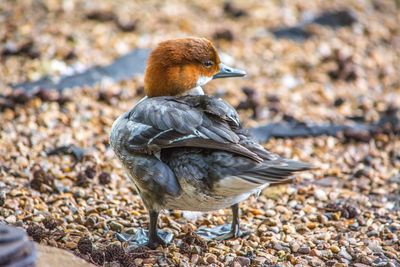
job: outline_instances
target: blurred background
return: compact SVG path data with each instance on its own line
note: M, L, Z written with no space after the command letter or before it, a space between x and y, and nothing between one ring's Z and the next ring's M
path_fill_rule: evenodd
M43 244L74 251L86 260L99 264L108 260L78 248L82 237L88 235L100 254L101 244L116 243L115 234L146 224L146 213L139 199L109 147L108 136L113 121L143 97L143 70L147 52L162 40L189 36L206 37L216 45L224 63L247 70L247 78L212 81L204 87L207 93L222 97L237 108L245 127L255 127L273 122L290 121L323 124L328 123L373 125L389 114L391 128L378 133L354 133L351 138L319 136L314 138L272 139L264 145L275 153L313 163L320 169L300 174L295 185L266 191L258 201L251 199L243 207L244 221L255 227L260 224L281 229L283 224L293 227L315 221L320 223L314 226L307 225L307 234L301 231L290 232L291 242L271 231L271 235L255 234L256 248L246 244L241 251L254 253L251 264L257 256L272 264L281 261L309 264L308 253L299 254L293 249L285 250L262 242L276 240L290 244L295 239L313 249L317 246L313 239L316 234L329 233L321 250L336 246L344 246L349 255L365 254L367 265L377 259L385 263L399 258L398 249L379 234L389 222L384 220L355 226L358 232L378 231L376 241L386 253L378 256L363 249L359 254L352 244L341 244L337 229L316 218L321 215L331 220L330 214L341 210L345 231L358 220L382 218L399 225L400 142L399 138L400 74L400 22L399 1L390 0L292 1L238 1L155 1L105 0L100 1L66 0L1 0L0 5L0 161L0 221L26 228L34 239ZM228 212L220 211L191 222L177 213L163 215L162 226L173 230L177 236L201 225L219 224ZM131 52L139 52L131 57L127 76L119 76L124 68L118 65L105 75L97 68L106 67ZM310 256L314 264L328 261L349 264L348 255L337 257L315 253ZM236 244L225 243L229 248L215 260L227 265L226 252L249 258L231 248ZM176 261L171 253L166 256L168 262L194 261L183 252ZM60 82L66 77L76 77L62 86ZM373 236L355 238L356 242ZM399 229L390 232L399 235ZM386 252L393 254L391 259ZM289 207L284 211L280 207Z

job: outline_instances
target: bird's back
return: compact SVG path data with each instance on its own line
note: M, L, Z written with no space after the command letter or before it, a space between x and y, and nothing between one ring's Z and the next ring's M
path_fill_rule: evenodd
M293 172L308 169L310 165L291 160L287 160L269 152L253 140L241 126L236 112L231 106L221 99L203 95L197 96L169 97L156 97L143 100L130 111L122 116L114 123L111 135L111 143L116 153L124 164L140 191L155 195L162 196L162 205L166 208L207 211L226 207L241 201L253 193L272 183L279 183L290 178ZM165 174L154 172L154 165L159 166L159 172L165 172Z

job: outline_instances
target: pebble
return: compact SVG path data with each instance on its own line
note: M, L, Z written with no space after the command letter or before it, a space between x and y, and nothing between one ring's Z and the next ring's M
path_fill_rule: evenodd
M206 262L209 264L213 264L217 263L217 256L213 254L207 254L205 255L206 259Z
M123 225L115 221L113 221L109 224L111 229L118 232L121 232L123 229L124 228Z
M250 266L251 261L250 260L249 258L241 256L238 257L234 260L239 263L242 267L245 267Z
M298 252L300 248L300 246L297 242L293 242L290 246L291 247L291 251L294 253Z
M325 191L321 189L317 189L314 194L314 195L317 199L321 201L325 201L329 199L328 198L327 195Z
M266 211L265 214L266 216L270 217L274 217L276 214L277 213L273 210L270 209Z
M16 216L14 215L12 215L8 217L4 220L9 224L15 224L16 222Z
M262 265L268 260L264 257L261 257L257 256L259 257L255 257L253 261L256 265Z
M330 247L330 250L334 253L339 253L340 249L338 246L334 245Z
M77 243L73 242L67 242L65 245L65 247L71 250L72 250L76 249L77 245Z
M348 253L345 247L342 247L339 253L340 256L350 261L352 260L352 256Z
M304 246L303 246L299 248L298 251L300 253L305 254L309 254L311 251L310 247Z

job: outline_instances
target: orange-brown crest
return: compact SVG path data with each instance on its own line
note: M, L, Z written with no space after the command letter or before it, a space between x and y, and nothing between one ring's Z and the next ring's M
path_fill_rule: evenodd
M219 66L220 60L216 49L209 40L202 38L184 38L165 41L159 44L152 52L148 60L145 75L144 84L146 95L150 97L161 96L172 96L181 94L197 86L197 82L201 76L211 77L219 71Z

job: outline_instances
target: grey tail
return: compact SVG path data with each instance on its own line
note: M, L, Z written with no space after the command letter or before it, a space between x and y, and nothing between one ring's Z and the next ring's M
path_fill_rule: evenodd
M262 185L268 183L272 184L277 183L283 183L294 178L292 175L298 171L302 171L309 170L314 168L311 164L305 163L298 161L280 158L280 159L268 161L265 161L254 168L246 171L238 176L250 182Z

